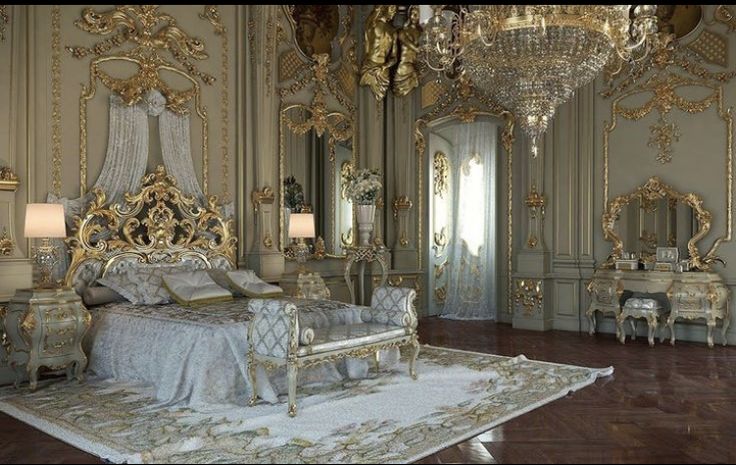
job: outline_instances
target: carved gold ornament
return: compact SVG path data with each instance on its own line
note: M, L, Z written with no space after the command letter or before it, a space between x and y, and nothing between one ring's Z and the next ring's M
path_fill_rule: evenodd
M361 76L360 85L369 86L376 100L381 101L385 96L390 84L390 69L398 62L397 41L397 32L392 23L397 10L397 5L375 5L365 22L364 33L365 54L360 72Z
M399 196L394 199L393 204L393 209L394 219L398 219L400 211L404 210L408 210L412 208L413 203L408 196Z
M199 205L195 198L184 194L179 188L175 179L167 174L163 166L158 166L155 171L143 177L141 190L137 193L126 194L123 204L106 205L106 194L99 187L93 190L93 199L83 217L75 217L74 235L67 239L71 255L71 262L65 283L70 286L78 268L90 260L102 264L103 273L119 260L135 258L141 263L176 263L187 257L196 257L208 264L214 259L224 259L234 268L237 239L234 235L234 220L224 218L216 197L209 197L207 205Z
M668 185L661 182L659 178L651 177L646 184L637 188L634 192L616 197L610 201L602 219L602 224L605 240L613 243L613 248L606 265L610 268L616 260L622 258L623 248L623 239L615 232L615 225L624 207L634 201L644 204L666 198L674 198L683 204L692 208L698 224L698 230L690 239L687 246L689 254L688 261L692 270L709 271L713 262L722 261L714 252L725 238L721 237L716 240L706 255L701 257L697 244L701 239L707 235L712 226L712 214L704 208L702 198L693 193L681 194Z
M8 236L7 229L3 227L2 235L0 235L0 256L11 256L15 248L15 244L13 240Z
M730 5L718 5L714 13L714 20L727 26L730 32L736 31L736 16L732 10Z
M664 164L672 162L672 152L673 154L672 144L678 141L682 135L677 124L666 119L666 116L660 116L658 120L654 125L650 125L650 137L647 146L658 149L657 162Z
M6 28L10 21L10 18L8 12L8 5L0 5L0 41L5 41Z
M18 188L20 184L20 180L10 167L0 167L0 191L11 191L15 192Z
M542 311L544 293L543 292L543 283L541 280L529 279L520 279L516 281L516 288L514 294L514 300L518 306L523 312L526 317L535 313L541 313Z
M449 190L449 183L450 165L449 160L446 154L440 151L435 153L433 161L434 175L434 192L435 196L438 196L443 199Z

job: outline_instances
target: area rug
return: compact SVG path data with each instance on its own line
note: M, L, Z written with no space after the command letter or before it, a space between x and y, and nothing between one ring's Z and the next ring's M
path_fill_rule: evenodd
M469 438L595 382L598 377L612 375L613 368L597 369L533 361L521 356L512 358L423 346L417 366L419 379L414 381L408 376L405 359L392 369L359 381L345 381L334 385L300 389L298 401L299 412L296 418L287 417L285 404L222 408L206 411L186 409L152 408L153 402L145 387L92 380L82 384L74 382L54 382L32 393L26 389L15 391L11 388L0 391L0 410L78 448L115 463L403 463L414 461Z

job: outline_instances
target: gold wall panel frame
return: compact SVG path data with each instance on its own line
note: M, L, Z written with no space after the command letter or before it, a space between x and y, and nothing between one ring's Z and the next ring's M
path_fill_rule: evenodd
M506 154L507 209L507 243L506 252L507 278L506 282L507 294L507 314L513 314L513 279L512 275L513 265L513 153L515 118L511 113L482 94L477 92L469 80L461 78L456 85L453 92L447 92L442 100L427 113L414 121L414 140L418 171L418 245L417 258L418 268L422 269L423 256L425 248L423 233L424 197L424 176L425 160L430 160L427 141L427 132L432 126L454 120L466 123L474 122L476 118L484 116L498 118L505 122L501 136L501 144Z
M688 78L671 73L661 78L655 74L639 87L623 93L612 101L610 123L604 123L603 134L603 175L604 183L603 202L603 211L607 212L609 208L610 172L610 136L617 129L619 117L634 121L642 119L654 110L667 113L675 106L689 114L701 113L709 109L714 105L718 116L724 123L726 132L725 165L726 215L726 233L716 240L707 254L702 258L698 255L694 255L696 269L709 269L709 262L716 259L715 253L720 243L732 241L733 219L733 117L731 108L725 108L723 86L700 80ZM702 99L695 101L691 101L677 95L675 89L686 86L709 89L711 93ZM626 107L620 104L623 99L644 92L652 92L654 97L638 107ZM688 245L689 251L694 254ZM609 221L604 218L603 222Z

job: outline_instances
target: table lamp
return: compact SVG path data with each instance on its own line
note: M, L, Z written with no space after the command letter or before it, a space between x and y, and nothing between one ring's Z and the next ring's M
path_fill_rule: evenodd
M289 223L288 234L290 239L296 239L296 243L291 246L293 253L298 265L298 272L302 273L306 271L306 261L310 254L309 248L303 239L308 238L315 238L314 213L292 213L289 217Z
M64 209L62 204L54 204L39 203L26 205L26 210L24 234L27 239L42 238L41 246L32 248L32 257L39 271L39 281L36 287L46 289L57 287L52 279L53 268L59 261L59 251L51 242L51 238L66 238L66 233Z

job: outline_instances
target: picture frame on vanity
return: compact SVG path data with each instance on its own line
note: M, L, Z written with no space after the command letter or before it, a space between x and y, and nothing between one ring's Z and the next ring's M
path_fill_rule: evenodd
M656 259L657 263L668 263L673 264L678 262L679 258L679 249L676 247L657 247L656 252Z

